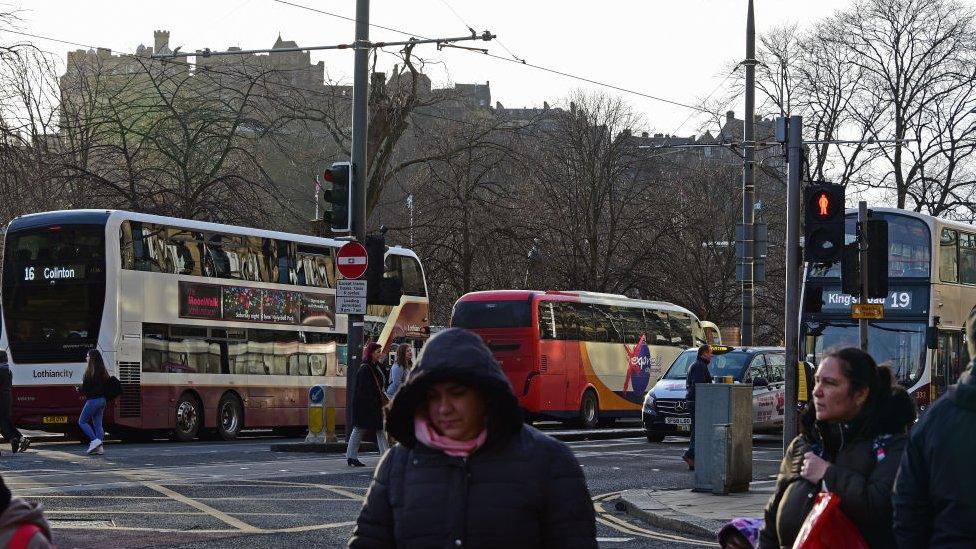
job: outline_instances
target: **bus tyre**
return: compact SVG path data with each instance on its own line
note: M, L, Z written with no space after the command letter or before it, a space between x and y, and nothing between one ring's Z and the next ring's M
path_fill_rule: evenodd
M646 435L648 442L657 443L661 442L665 439L665 434L661 433L656 433L648 431Z
M243 426L243 409L240 401L235 395L228 393L223 396L218 404L217 433L221 439L228 441L236 439L240 432Z
M178 441L183 442L189 442L194 440L197 436L201 426L202 420L202 410L200 405L195 397L189 394L183 394L177 402L175 410L175 427L173 433L173 438Z
M599 411L597 397L593 391L586 391L581 399L579 423L582 428L587 429L592 429L596 427L599 421Z

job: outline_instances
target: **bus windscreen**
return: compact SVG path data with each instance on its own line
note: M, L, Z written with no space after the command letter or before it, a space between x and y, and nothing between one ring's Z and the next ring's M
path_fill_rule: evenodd
M531 326L531 317L530 300L518 300L516 301L461 301L456 304L452 315L451 326L469 329L504 328L522 328Z

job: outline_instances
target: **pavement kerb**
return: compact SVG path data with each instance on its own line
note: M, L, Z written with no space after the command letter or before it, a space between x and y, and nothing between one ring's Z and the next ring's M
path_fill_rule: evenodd
M644 509L635 501L637 492L648 492L645 490L626 490L621 493L621 503L628 514L644 521L653 526L675 532L687 534L706 539L715 539L717 531L674 516L676 513L670 510L666 512L657 512Z

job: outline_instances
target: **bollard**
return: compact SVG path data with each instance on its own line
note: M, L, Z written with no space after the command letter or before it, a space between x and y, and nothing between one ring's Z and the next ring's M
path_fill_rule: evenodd
M305 443L316 443L337 442L335 431L335 395L332 387L325 385L314 385L309 389L308 404L308 433Z

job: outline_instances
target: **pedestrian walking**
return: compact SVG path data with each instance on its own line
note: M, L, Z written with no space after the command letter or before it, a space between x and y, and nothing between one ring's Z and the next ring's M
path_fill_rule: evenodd
M347 418L347 429L351 424L352 428L348 438L346 456L348 466L359 467L366 466L358 458L358 452L363 437L367 431L375 432L379 452L382 456L388 448L387 434L383 429L383 410L388 400L383 390L386 385L384 372L381 363L383 351L380 345L371 341L366 347L363 360L356 376L351 418Z
M30 438L22 435L12 421L12 373L10 369L6 352L0 350L0 433L10 444L12 453L24 452L30 446Z
M91 349L87 355L87 366L83 378L83 383L80 390L86 399L78 421L80 427L90 441L87 453L91 455L100 455L104 453L103 441L104 437L103 422L103 414L107 403L106 392L110 377L106 369L101 353L96 349Z
M391 369L389 383L386 389L386 394L388 398L392 400L396 392L402 384L405 379L408 372L412 369L413 363L413 353L412 346L408 343L403 343L397 348L396 355L396 360Z
M432 547L495 548L596 548L595 513L582 470L568 446L523 423L521 409L505 375L482 340L473 333L455 327L434 335L426 344L414 370L395 395L387 419L387 428L400 443L384 456L377 469L348 546L354 548L422 548Z
M688 369L686 381L686 408L691 410L690 440L689 447L682 457L691 471L695 470L695 431L696 427L695 416L696 383L712 383L713 379L709 370L708 366L713 356L711 346L706 344L701 346L698 350L696 362Z
M904 389L893 385L890 368L878 366L871 356L857 348L846 348L828 354L821 362L816 373L813 395L814 406L804 413L802 433L791 442L783 458L773 494L766 506L764 526L760 534L759 546L764 549L792 547L822 487L839 497L841 510L871 547L893 547L891 495L899 463L907 442L906 430L916 418L914 403Z
M43 514L43 506L38 503L30 503L21 498L14 498L0 476L0 523L0 547L12 549L46 549L54 547L51 541L51 531L50 526Z
M976 547L976 478L973 473L973 464L976 457L976 357L976 308L966 323L967 338L970 356L975 359L952 387L929 408L912 430L907 449L902 459L893 497L895 538L899 547Z

